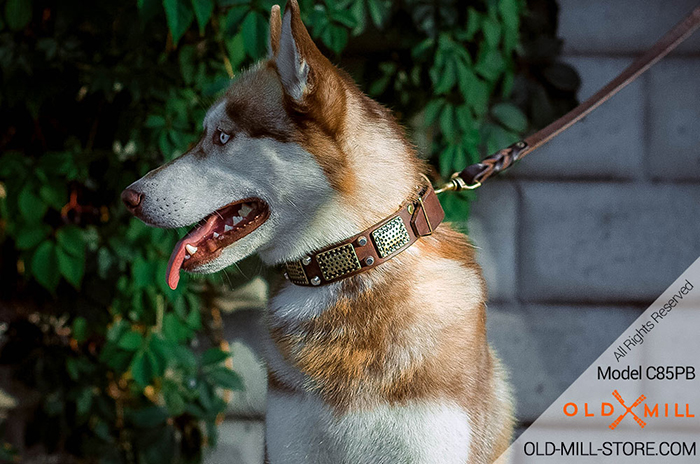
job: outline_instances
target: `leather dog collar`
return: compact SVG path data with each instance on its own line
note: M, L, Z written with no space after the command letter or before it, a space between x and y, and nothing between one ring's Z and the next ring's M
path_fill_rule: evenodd
M444 218L445 214L431 184L427 181L427 185L422 186L416 196L404 202L395 213L358 234L343 241L309 254L301 259L284 263L285 277L293 283L302 286L319 286L329 284L374 268L394 257L409 247L423 236L431 235Z

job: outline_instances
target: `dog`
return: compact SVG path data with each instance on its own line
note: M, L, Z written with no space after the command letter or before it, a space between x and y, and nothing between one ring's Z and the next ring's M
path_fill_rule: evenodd
M267 313L266 356L269 384L266 418L266 461L274 464L315 463L493 463L509 446L513 428L512 399L506 373L486 340L486 287L469 240L445 223L394 256L364 272L318 286L284 282L272 292ZM213 273L255 253L269 266L310 261L311 254L347 240L393 214L425 183L422 163L389 111L363 94L349 76L326 59L313 42L302 21L296 0L289 1L282 16L278 6L271 8L269 57L236 78L226 93L205 115L201 140L185 154L145 175L121 193L128 210L151 226L169 228L196 225L175 247L168 268L168 284L175 289L180 272Z

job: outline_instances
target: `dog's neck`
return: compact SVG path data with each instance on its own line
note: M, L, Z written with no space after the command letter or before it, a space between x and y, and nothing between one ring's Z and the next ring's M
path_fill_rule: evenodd
M304 216L297 230L284 231L285 236L277 239L273 245L259 252L262 260L269 266L298 259L314 251L345 240L394 213L408 197L415 194L415 187L421 183L418 162L411 146L406 140L400 127L389 120L372 115L366 101L359 101L368 98L358 93L347 90L347 108L342 137L338 142L346 157L346 172L355 188L350 192L338 192L328 185L308 185L324 197L315 210L309 213L302 204L297 206L300 216Z

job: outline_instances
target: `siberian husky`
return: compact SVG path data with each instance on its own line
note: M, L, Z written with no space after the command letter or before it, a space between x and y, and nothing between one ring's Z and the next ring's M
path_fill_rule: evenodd
M269 389L266 417L266 459L271 463L379 464L384 463L492 463L509 445L513 428L511 392L502 367L486 341L485 284L468 239L444 224L389 260L372 269L325 285L303 287L287 281L272 293L266 318ZM271 8L269 57L238 77L205 116L201 140L187 153L151 172L128 187L121 196L131 212L151 226L171 228L197 224L173 251L167 275L169 286L176 288L180 272L214 273L256 252L269 267L294 262L357 234L393 214L422 183L423 164L388 110L361 93L348 75L334 66L318 50L301 20L297 0L290 0L282 17L278 6Z

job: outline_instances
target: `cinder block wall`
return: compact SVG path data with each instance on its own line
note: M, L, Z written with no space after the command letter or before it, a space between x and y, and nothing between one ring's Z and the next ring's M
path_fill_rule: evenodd
M490 288L489 337L509 367L518 400L518 417L526 425L538 417L656 297L700 255L700 33L592 114L545 147L529 155L508 174L481 187L469 224L471 237L477 246ZM575 67L583 80L578 99L583 101L620 72L698 4L695 0L615 0L561 0L559 35L564 41L564 60Z
M500 179L492 179L480 189L468 227L489 285L489 337L510 370L518 403L518 418L524 426L533 421L679 275L700 255L700 32L677 51L572 129L530 156ZM565 41L564 58L579 71L583 84L578 97L583 100L605 84L694 7L697 0L561 0L559 35ZM225 318L227 338L232 341L235 368L243 377L247 392L235 394L227 419L220 429L219 447L207 460L210 464L229 462L252 464L262 463L265 378L256 334L258 309L236 311ZM261 295L254 283L247 293Z

